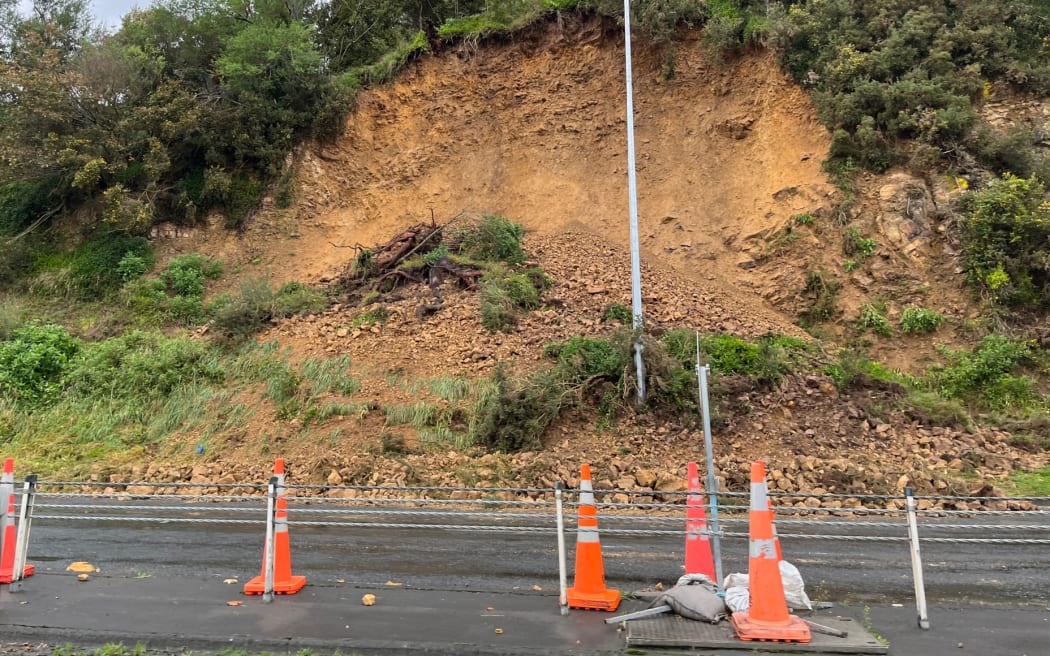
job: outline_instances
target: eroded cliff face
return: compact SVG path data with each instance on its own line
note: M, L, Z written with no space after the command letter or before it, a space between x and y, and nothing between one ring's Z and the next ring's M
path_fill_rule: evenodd
M294 270L302 277L316 276L344 262L346 253L327 244L374 244L402 226L435 216L440 221L461 212L500 213L541 235L581 229L626 248L628 241L628 210L624 68L622 35L597 19L581 24L553 26L476 50L464 45L413 64L391 85L364 92L342 138L304 153L298 168L301 238L317 245L296 253ZM661 261L700 279L728 282L738 275L742 247L782 229L792 215L826 205L832 191L819 165L828 148L828 133L817 122L806 93L783 76L771 54L757 53L732 61L715 61L695 37L674 45L674 77L665 80L669 50L635 45L634 63L639 221L643 257Z
M448 289L440 312L424 317L417 312L430 290L405 287L378 300L389 317L385 324L360 328L354 319L368 308L346 299L322 314L282 321L261 338L279 343L292 360L349 356L361 381L362 417L336 416L315 427L281 419L261 401L240 434L263 435L290 460L298 480L393 484L571 484L576 461L594 463L602 485L639 486L655 471L665 487L680 485L686 461L697 458L702 436L690 423L642 415L606 432L596 430L594 417L572 412L548 431L543 452L476 458L421 444L412 428L387 426L382 407L430 400L422 382L443 375L482 379L500 363L524 371L543 364L543 344L577 335L607 335L601 312L612 303L630 304L626 131L622 31L595 18L565 17L502 41L451 46L408 66L392 84L363 91L338 140L304 146L290 161L294 192L291 207L280 209L270 199L236 236L214 226L164 232L158 242L174 252L200 250L224 259L239 276L322 283L334 279L356 254L352 247L384 243L410 224L497 212L526 227L525 249L554 279L549 306L525 316L514 333L489 335L481 326L474 292ZM805 336L795 322L808 303L807 276L817 270L838 281L837 315L822 327L831 347L857 341L857 308L873 299L884 300L891 322L910 303L938 310L959 327L973 309L958 273L958 250L945 226L954 183L899 171L860 177L858 199L846 213L821 167L830 141L805 91L787 79L767 51L724 60L713 57L692 34L672 47L634 46L634 65L639 218L646 320L651 328L687 327L754 337L770 331ZM766 457L782 491L891 492L908 483L922 492L967 492L958 474L964 460L989 478L1044 461L1011 448L1004 431L931 428L897 408L898 389L877 387L841 394L823 374L793 375L776 389L723 389L730 404L716 440L717 465L727 479L745 486L748 462ZM892 366L921 371L934 342L965 340L947 326L932 338L872 339L863 347ZM257 439L231 440L211 471L246 478L245 463L260 459ZM854 268L843 267L846 224L878 243L875 252ZM381 435L405 437L409 455L384 453Z

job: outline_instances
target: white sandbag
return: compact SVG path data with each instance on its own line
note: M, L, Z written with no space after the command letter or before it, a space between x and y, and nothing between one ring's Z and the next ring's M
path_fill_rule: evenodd
M803 580L799 571L794 565L782 559L779 564L787 606L791 609L798 610L812 610L812 604L805 592Z
M804 589L804 582L798 569L791 563L781 560L779 564L786 604L790 610L812 610L812 604ZM734 612L745 612L749 606L749 596L746 604L739 599L730 600L729 591L734 588L748 591L748 574L732 573L725 577L723 588L726 592L726 605ZM733 594L740 596L739 591Z
M734 587L742 587L746 589L748 588L748 574L744 573L731 573L726 576L723 582L723 589L728 589Z
M744 586L734 586L725 589L725 603L732 613L745 612L749 609L750 598L748 588Z

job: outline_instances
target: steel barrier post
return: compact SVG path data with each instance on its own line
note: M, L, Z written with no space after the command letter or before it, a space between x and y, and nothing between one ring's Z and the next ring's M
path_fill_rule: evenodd
M718 520L717 479L715 474L712 441L707 376L710 370L709 365L700 366L698 354L697 374L699 381L705 445L705 457L707 468L706 478L711 510L710 515L710 535L716 578L715 584L718 591L723 591L723 572L720 541L721 533Z
M278 476L272 476L269 483L267 506L267 520L265 550L265 564L263 602L270 603L274 600L275 556L275 532L276 502L278 494Z
M568 615L569 611L567 599L567 570L564 528L563 498L564 484L559 480L555 485L556 516L559 569L559 602L561 615Z
M12 573L13 579L9 586L9 591L14 592L21 591L24 579L33 508L35 500L37 481L37 475L33 474L25 476L17 533L14 568Z
M912 487L905 487L908 528L911 550L911 560L919 627L927 631L930 627L927 611L920 546L917 527L915 502Z

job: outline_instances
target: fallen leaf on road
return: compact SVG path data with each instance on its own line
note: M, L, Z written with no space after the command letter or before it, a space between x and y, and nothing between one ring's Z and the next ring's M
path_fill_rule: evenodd
M67 571L91 573L101 571L96 567L88 562L80 561L71 563L67 568Z
M493 611L494 609L494 607L487 607L486 610L489 611Z
M365 594L362 598L362 604L366 606L372 606L375 604L376 598L374 594Z
M77 575L77 580L82 582L87 581L90 579L89 575L85 573L82 573Z
M662 582L657 582L653 588L657 591L662 591L664 588Z
M502 628L496 628L495 631L496 634L503 634L503 632L504 632Z
M542 587L538 585L533 585L532 588L532 590L537 591L542 591Z
M395 587L397 586L401 586L404 584L400 582L396 582L388 580L386 583L387 586Z
M336 578L336 583L345 583L345 579L340 578Z
M241 606L243 603L243 601L237 600L226 601L226 605L235 607L237 606Z
M224 583L230 585L234 585L238 583L238 579L234 578L228 578L223 580Z

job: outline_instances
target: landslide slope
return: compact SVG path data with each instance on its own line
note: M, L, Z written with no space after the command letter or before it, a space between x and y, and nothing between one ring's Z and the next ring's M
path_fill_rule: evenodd
M333 281L355 255L350 246L381 244L409 225L459 214L499 213L527 228L525 249L553 277L552 306L532 314L510 335L488 335L479 322L476 295L449 289L443 310L423 319L416 312L429 290L409 288L379 301L391 316L382 328L354 329L362 308L341 302L324 314L284 321L260 337L287 348L293 360L349 354L363 383L358 396L373 407L361 418L333 417L311 428L261 405L245 432L268 435L266 446L250 440L211 451L191 473L194 480L250 480L264 474L267 455L279 449L300 481L340 483L509 485L573 483L580 460L594 462L602 486L680 489L686 460L702 460L702 436L692 423L640 416L603 430L584 412L564 418L548 431L544 452L479 457L419 444L408 430L408 454L384 452L379 435L389 433L381 408L430 398L419 382L442 375L487 376L499 362L522 369L536 366L545 343L570 336L607 334L599 318L609 303L630 303L625 115L622 35L607 20L566 17L505 39L450 47L412 63L392 84L363 91L340 139L305 147L294 157L294 204L285 210L268 203L237 236L215 228L158 231L160 242L173 252L202 250L242 266L245 275L320 283ZM816 230L782 243L803 259L779 259L778 236L790 233L797 213L829 217L838 197L820 168L830 140L805 92L786 78L770 53L756 52L731 60L716 59L691 34L674 45L674 77L667 75L669 48L637 45L634 62L639 216L646 318L653 328L686 327L752 336L775 332L805 337L794 321L808 261L839 245ZM963 471L983 482L1040 462L1010 447L1004 431L930 428L895 404L899 390L876 387L841 395L823 375L793 376L774 390L727 389L729 413L715 438L720 473L732 484L746 487L749 459L769 458L780 491L893 492L910 483L921 491L967 492ZM874 277L933 265L887 251ZM127 473L176 480L191 474L159 463ZM948 312L966 313L960 288L947 285L939 295ZM869 178L873 226L881 216L878 192L893 184ZM917 251L934 249L936 232L926 241L901 238ZM197 439L186 435L187 453Z

